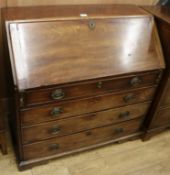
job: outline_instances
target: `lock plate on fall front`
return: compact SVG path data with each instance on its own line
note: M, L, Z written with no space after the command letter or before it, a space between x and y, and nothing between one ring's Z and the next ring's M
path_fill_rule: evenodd
M96 24L94 20L90 20L88 24L89 28L92 30L94 30L96 26Z

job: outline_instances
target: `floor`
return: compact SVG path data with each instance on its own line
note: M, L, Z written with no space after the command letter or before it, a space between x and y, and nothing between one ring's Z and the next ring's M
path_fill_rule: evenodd
M142 142L141 140L131 141L125 143L119 144L115 144L101 148L91 151L82 153L52 161L45 165L38 166L23 172L18 172L13 151L11 146L8 147L9 154L5 156L0 155L0 174L3 175L57 175L111 175L170 175L170 130L157 135L147 142ZM7 145L11 145L10 143Z

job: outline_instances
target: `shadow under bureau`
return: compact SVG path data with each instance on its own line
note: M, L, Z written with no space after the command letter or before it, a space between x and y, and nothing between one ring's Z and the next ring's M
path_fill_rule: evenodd
M11 63L14 84L15 114L10 119L11 126L15 141L18 159L20 168L24 168L46 160L104 145L118 141L139 137L143 132L143 122L151 104L161 78L165 66L159 39L153 16L136 6L104 5L86 5L82 6L25 7L17 8L11 8L3 10L3 15L6 27L6 33Z

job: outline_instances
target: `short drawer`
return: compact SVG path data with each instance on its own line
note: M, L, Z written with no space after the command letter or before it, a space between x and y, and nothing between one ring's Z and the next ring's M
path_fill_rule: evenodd
M67 135L86 130L94 128L108 125L113 124L120 122L125 121L144 116L148 110L150 103L141 103L143 104L131 105L124 107L113 109L103 111L95 113L92 113L85 115L60 120L41 124L28 127L23 127L22 130L22 139L24 144L30 143L34 142L53 137L62 136Z
M55 120L79 115L88 113L95 112L108 109L115 108L132 104L148 101L152 100L156 87L152 87L148 88L144 88L136 90L110 94L99 96L93 98L89 98L80 100L74 100L63 103L56 103L51 105L47 105L30 109L25 109L20 112L21 119L22 125L30 125L47 121Z
M170 125L170 107L168 108L167 108L159 110L152 123L151 128L153 128L165 126Z
M116 125L112 125L105 127L98 128L75 134L67 136L57 138L49 139L49 140L23 146L24 159L26 160L39 158L47 156L53 156L56 154L65 153L72 151L76 151L76 149L84 148L87 147L99 144L105 142L109 141L138 132L139 131L142 124L143 119L139 118L141 119L137 119L130 121L121 123L121 124Z
M122 78L106 79L102 79L89 82L79 83L71 85L59 86L53 88L49 88L44 90L34 90L26 91L24 95L25 106L26 105L27 106L35 104L47 103L53 101L59 101L63 100L74 99L80 97L84 97L95 96L101 94L107 93L113 91L124 90L125 88L128 89L132 89L138 87L144 87L153 85L158 83L158 82L160 78L160 73L162 72L156 71L152 72L149 72L149 73L133 75L126 77Z

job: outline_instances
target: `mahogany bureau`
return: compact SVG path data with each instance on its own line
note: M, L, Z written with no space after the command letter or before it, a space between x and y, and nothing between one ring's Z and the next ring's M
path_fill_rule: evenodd
M151 109L149 113L148 114L149 116L147 122L145 126L146 132L144 139L147 140L152 136L166 129L170 128L170 80L169 82L170 76L170 7L160 6L152 6L150 7L144 7L145 10L154 15L158 29L161 42L163 50L166 63L166 67L167 67L162 80L158 91Z
M136 6L104 5L85 5L83 6L23 7L19 8L11 8L3 10L3 17L5 25L11 63L14 84L15 114L10 119L11 126L18 158L20 168L24 168L46 160L112 143L118 141L130 139L138 137L143 134L143 122L149 109L158 86L165 66L159 39L153 16Z

